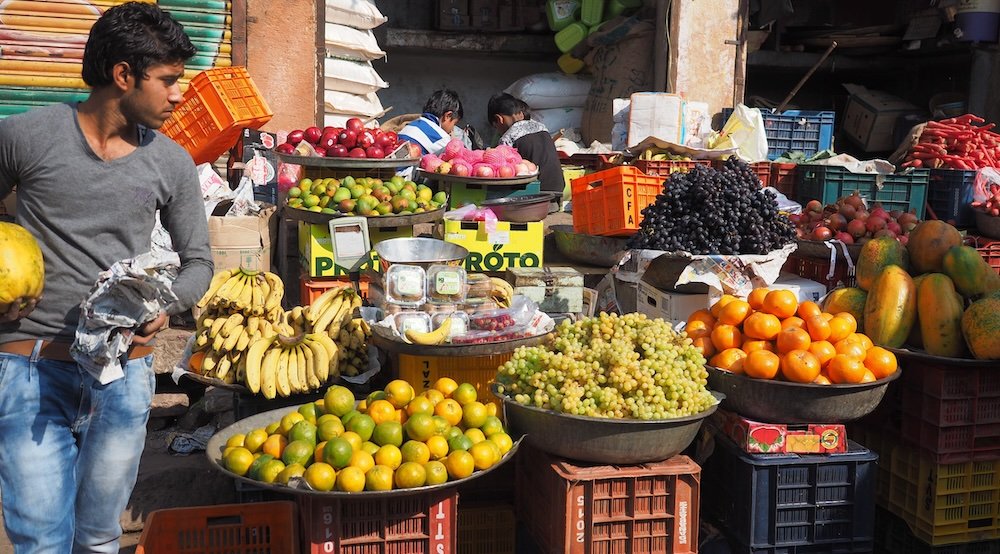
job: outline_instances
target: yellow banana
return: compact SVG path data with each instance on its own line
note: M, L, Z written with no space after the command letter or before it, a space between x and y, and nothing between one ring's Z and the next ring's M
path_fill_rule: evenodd
M304 384L299 380L300 371L298 367L298 357L297 352L301 345L297 345L289 349L288 362L288 372L287 379L289 386L290 393L298 393L304 390Z
M233 351L242 337L247 337L247 327L241 326L233 329L227 336L221 351L228 352Z
M213 351L208 351L205 356L202 363L202 373L210 376L218 364L218 357L217 353Z
M240 356L234 363L236 367L234 379L234 382L239 383L246 383L246 356Z
M266 353L273 343L277 335L275 334L269 334L251 343L245 357L246 361L246 377L245 381L251 392L256 393L260 392L261 383L262 363Z
M279 355L276 377L276 391L279 396L283 397L287 397L291 394L289 379L289 353L290 349L282 347Z
M310 386L314 388L318 388L327 382L330 378L330 357L326 348L318 340L311 340L307 342L312 352L313 360L312 368L314 376L317 381L315 385L310 379Z
M207 329L200 331L196 338L195 343L196 346L201 347L205 346L209 343L210 339L210 329Z
M236 300L235 305L238 310L249 311L251 307L254 286L253 283L255 279L253 276L245 276L245 284Z
M329 303L339 296L342 292L342 288L336 287L327 290L323 293L314 301L310 305L307 311L307 316L310 321L314 321L325 309Z
M234 269L227 269L219 272L214 275L209 287L206 292L196 305L199 308L206 308L222 286L224 285L233 274Z
M260 281L263 279L258 274L250 278L251 284L251 297L249 307L250 314L257 315L263 314L264 301L263 292L260 286Z
M299 384L299 388L298 392L307 392L311 390L308 383L308 375L309 369L306 364L305 355L306 350L312 352L306 342L297 346L295 350L297 374L297 380ZM290 372L290 378L293 376Z
M214 337L213 342L211 348L216 352L222 352L227 338L225 335L220 332L219 334Z
M267 281L270 288L270 294L265 300L265 312L269 312L280 305L283 297L284 285L280 278L275 274L268 272L264 272L264 277Z
M408 329L405 333L406 339L415 344L424 345L438 345L444 343L448 336L451 326L451 318L447 317L436 330L428 333L416 331L412 329Z
M217 366L215 370L215 377L221 380L225 381L230 372L231 366L231 361L228 356L222 356L219 360Z
M313 319L313 323L312 330L315 332L324 331L330 324L339 312L345 301L344 296L338 296L328 303L321 313L320 311Z
M270 295L271 287L268 281L263 273L258 275L258 282L261 289L262 300L262 304L260 305L261 311L262 315L266 310L265 305L266 307L267 300Z
M247 286L247 278L245 274L240 273L238 276L238 283L233 288L229 290L227 295L223 298L224 304L222 304L223 307L227 307L239 310L239 300L242 295L243 291Z
M234 313L225 321L220 333L228 337L233 331L236 327L242 325L245 319L242 313Z
M260 391L266 399L273 399L277 396L276 384L279 358L283 350L280 346L272 346L265 355L260 367ZM248 374L250 369L248 360Z
M302 351L304 358L305 368L304 382L309 390L318 390L321 386L315 368L315 359L313 355L313 346L310 341L307 340ZM300 365L300 372L302 368Z

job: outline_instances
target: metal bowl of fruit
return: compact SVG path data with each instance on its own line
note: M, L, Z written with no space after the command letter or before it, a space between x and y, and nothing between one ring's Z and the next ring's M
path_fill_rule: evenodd
M684 417L662 420L615 419L571 415L521 404L501 392L498 384L492 384L492 393L503 402L505 419L513 436L524 434L524 440L539 450L574 460L607 464L636 464L666 460L680 453L694 441L704 419L716 412L718 402L700 413ZM720 402L725 396L714 392L713 396Z
M381 268L384 273L391 265L396 264L416 265L428 269L431 265L440 264L459 266L469 253L467 249L459 245L437 239L417 237L404 237L382 241L375 245L374 249L379 257Z
M856 420L872 412L883 398L890 382L898 378L901 372L897 370L887 377L873 382L854 384L812 384L764 379L756 379L711 366L707 366L709 387L724 394L723 408L756 421L774 423L841 423Z

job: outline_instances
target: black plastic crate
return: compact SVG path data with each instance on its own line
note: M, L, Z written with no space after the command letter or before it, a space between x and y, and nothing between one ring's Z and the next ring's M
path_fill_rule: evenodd
M975 217L971 204L973 198L976 170L932 169L930 172L927 202L937 219L945 221L953 221L957 227L973 227L975 223Z
M832 147L836 112L830 111L787 110L778 115L761 109L768 143L768 160L774 160L789 151L799 151L809 156ZM733 111L730 107L722 110L723 125L728 120Z
M878 455L852 441L848 441L848 452L823 455L770 454L754 455L743 452L727 437L716 435L716 449L703 468L704 491L703 504L708 514L712 515L733 541L756 552L830 552L832 547L857 548L857 544L873 541L875 500L875 484ZM787 549L791 547L820 547L824 550Z
M753 548L742 546L731 548L732 554L873 554L874 544L871 539L860 541L850 541L839 543L826 543L818 545L791 546L768 548Z
M795 200L803 205L812 200L819 200L824 205L835 203L838 199L856 191L869 202L879 202L887 212L897 209L905 212L913 210L920 219L924 218L925 207L930 171L926 169L916 169L901 173L886 175L859 173L853 173L842 167L822 165L799 165L797 169L797 178Z

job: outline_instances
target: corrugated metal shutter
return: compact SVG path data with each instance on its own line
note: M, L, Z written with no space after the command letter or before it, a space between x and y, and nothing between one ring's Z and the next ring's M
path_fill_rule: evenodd
M2 0L0 4L0 117L23 112L40 105L86 99L89 91L80 76L80 65L89 30L101 13L111 6L121 4L125 0ZM184 84L197 73L207 68L232 65L232 2L221 0L160 0L156 2L184 25L198 51L195 57L188 62Z

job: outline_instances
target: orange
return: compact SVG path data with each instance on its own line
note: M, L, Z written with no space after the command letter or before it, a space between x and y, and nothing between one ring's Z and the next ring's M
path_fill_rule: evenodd
M777 349L779 353L787 353L793 350L807 350L811 342L811 338L805 330L800 328L791 327L782 331L777 338Z
M335 483L336 473L333 467L325 463L320 462L311 464L305 471L303 475L304 480L315 490L322 491L329 491L333 489Z
M857 329L858 322L854 315L849 312L840 312L836 314L835 313L835 317L839 317L850 320L853 324Z
M766 340L748 339L743 342L742 350L748 354L757 350L763 350L774 351L774 344L770 341Z
M827 376L821 373L813 382L814 384L818 384L827 385L832 384L831 382Z
M695 348L699 349L702 354L705 358L709 358L715 354L717 350L709 336L695 338L692 343Z
M786 290L772 290L766 296L761 310L783 319L795 315L798 307L798 301L796 296L792 291Z
M687 325L697 321L705 324L709 329L715 325L717 319L706 309L699 309L692 313L687 320Z
M746 336L750 338L764 340L774 340L782 328L781 322L776 316L760 312L755 312L747 317L743 324L743 330Z
M765 299L770 290L765 288L754 288L748 296L747 301L753 310L761 310Z
M817 316L824 312L817 303L811 301L807 301L799 304L796 315L807 322L812 316Z
M738 348L742 343L742 337L739 329L733 325L719 324L713 330L711 336L712 342L716 349L720 350L724 350L728 348Z
M392 421L395 417L395 412L396 408L389 402L386 400L374 400L368 408L368 414L372 419L377 424L387 421Z
M430 455L433 460L439 460L447 456L449 449L447 440L441 436L431 436L426 442Z
M448 478L447 470L443 463L439 461L431 461L423 465L426 473L426 480L425 484L429 486L440 484L447 482Z
M365 490L370 491L385 491L392 490L393 486L394 471L392 468L382 465L376 465L365 474L366 481L365 486Z
M866 368L872 373L876 380L881 379L893 374L897 369L897 361L895 355L891 352L881 347L873 347L867 351L863 362Z
M446 398L450 396L454 390L458 387L458 383L455 380L448 377L441 377L432 385L432 389L441 392Z
M875 346L872 341L866 334L860 333L855 332L850 336L861 342L866 350L873 348Z
M192 354L189 360L189 369L193 372L197 374L201 374L203 364L206 354L203 350Z
M425 441L434 435L436 431L436 424L432 416L424 413L416 413L402 426L409 438L419 441Z
M742 350L738 348L728 348L712 357L709 363L714 366L723 369L739 374L743 372L743 364L747 354Z
M276 458L280 459L286 446L287 446L288 442L285 436L277 434L271 434L264 443L261 449L263 453L268 454Z
M447 456L443 462L448 472L449 478L453 480L461 479L467 477L472 474L475 468L475 461L471 453L464 450L456 450Z
M874 382L878 380L877 379L873 373L869 370L866 369L866 370L863 377L861 382L864 383Z
M835 343L848 337L856 331L856 325L853 320L852 316L850 320L839 315L829 320L828 324L830 328L830 335L828 339L830 342Z
M432 403L432 405L435 405L439 402L445 398L445 396L442 392L435 389L431 389L424 391L421 395L429 399Z
M364 474L375 465L373 455L363 450L358 450L353 453L349 464L350 467L354 467L360 469Z
M406 414L411 417L415 414L422 413L429 415L433 415L434 403L428 397L420 395L416 397L408 403L405 409Z
M422 442L419 442L415 440L410 440L403 444L402 448L400 450L403 462L416 462L423 464L429 461L431 456L428 446Z
M803 328L805 327L805 321L797 316L794 316L781 320L781 331L790 327Z
M828 341L814 341L810 343L808 350L820 361L821 368L825 368L830 360L837 354L836 350L833 344Z
M723 307L719 312L718 323L732 325L740 325L750 313L751 309L750 305L745 301L736 299L730 302Z
M496 444L490 441L483 441L473 445L468 452L473 456L475 469L484 470L490 468L500 459L501 455L500 450Z
M833 314L827 313L823 312L825 313L820 314L824 319L828 321L832 319L834 316Z
M377 465L386 466L393 470L399 467L402 462L402 454L399 448L393 445L386 445L381 447L380 447L373 457Z
M235 434L230 437L225 443L226 447L244 447L245 438L245 434Z
M806 350L798 349L789 352L781 359L781 374L789 381L801 383L812 383L820 374L821 368L819 360L816 356Z
M385 387L386 399L397 409L403 408L414 398L415 394L413 387L405 380L397 379L392 381Z
M694 339L710 335L712 329L707 324L701 321L692 321L685 326L684 330L690 338Z
M866 351L863 344L851 338L847 338L836 343L835 346L838 355L844 355L855 358L860 361L865 359L866 355Z
M466 403L463 407L463 413L462 424L467 429L481 427L486 421L488 414L484 405L477 401ZM417 436L412 437L420 440L426 440L426 437L433 435L433 424L430 432L423 438Z
M452 394L451 398L458 402L460 405L464 406L469 403L477 401L477 397L478 393L473 385L469 383L461 383Z
M448 398L438 403L435 407L435 415L440 416L447 420L450 425L457 425L461 422L463 415L463 410L461 405L456 400Z
M860 358L855 357L843 354L838 354L829 362L828 369L829 378L834 383L858 383L862 382L865 372L867 371Z
M348 466L337 473L335 481L335 486L338 491L347 492L360 492L364 490L366 481L365 471L358 467Z
M829 339L831 332L831 327L828 321L819 315L810 316L806 321L806 329L811 339L815 341L823 341Z
M777 354L766 350L757 350L748 354L743 363L744 373L750 377L762 379L772 379L777 375L780 364L780 359Z
M339 437L349 442L354 450L358 450L365 441L356 433L351 431L347 431Z
M710 311L710 315L717 319L722 309L729 303L737 299L736 297L728 294L724 294L716 303L711 306Z
M422 463L412 462L405 462L395 471L394 478L394 483L395 487L400 489L413 488L424 486L426 479L426 472Z
M254 461L254 456L249 450L243 447L234 447L234 449L225 455L223 461L226 468L230 471L241 476L246 475Z

